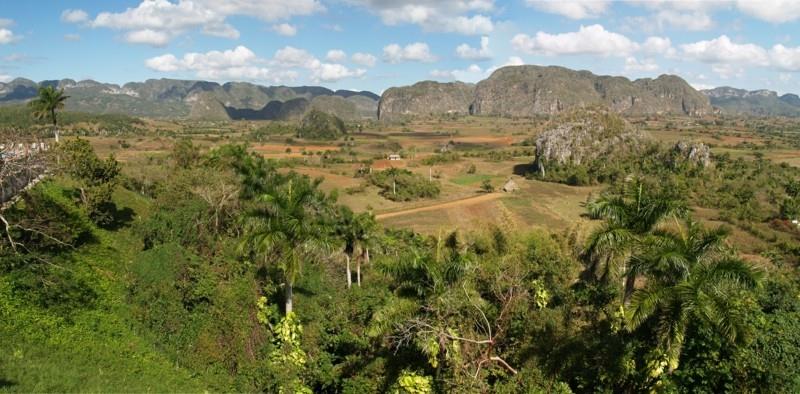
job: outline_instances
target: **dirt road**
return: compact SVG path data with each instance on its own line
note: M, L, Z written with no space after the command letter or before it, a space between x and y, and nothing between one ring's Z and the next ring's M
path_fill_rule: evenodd
M407 209L405 210L390 212L376 215L376 219L380 220L416 213L444 209L475 204L494 200L501 197L503 193L490 193L488 194L482 194L457 200L444 202L432 205Z

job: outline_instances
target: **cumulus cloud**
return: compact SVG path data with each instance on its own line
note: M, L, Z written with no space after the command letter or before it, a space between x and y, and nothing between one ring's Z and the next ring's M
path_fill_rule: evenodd
M167 45L171 39L170 35L166 32L148 29L143 30L136 30L125 34L125 40L130 43L137 44L145 44L157 47L162 47Z
M460 45L456 48L456 52L459 58L470 60L486 60L491 59L492 55L491 51L489 47L489 37L483 36L481 39L480 48L474 48L465 43Z
M350 4L363 7L379 15L382 21L388 25L411 24L420 25L425 31L432 31L451 32L469 35L488 34L494 29L494 24L490 17L483 14L494 10L494 0L410 0L406 1L382 0L345 0Z
M326 60L333 62L340 63L346 60L347 56L345 52L341 50L337 49L333 49L335 50L329 50L326 55Z
M553 56L562 55L580 55L584 54L610 56L626 56L638 50L639 45L623 35L607 31L603 26L596 24L589 26L581 26L579 31L559 34L551 34L539 31L535 36L519 34L514 37L511 42L513 47L520 52L531 54L540 54Z
M83 23L89 21L89 15L85 11L78 9L65 9L62 13L60 18L62 22L71 23Z
M777 68L786 71L800 71L800 47L790 48L780 44L771 47L770 54L773 64Z
M143 0L139 5L120 12L101 12L89 24L96 28L107 28L127 32L124 37L133 43L163 45L165 36L169 40L190 30L199 29L205 34L227 38L239 38L239 32L225 20L232 16L251 16L269 22L287 19L299 15L308 15L325 9L319 0L243 0L229 1L207 0L178 0L174 2L166 0ZM149 37L153 40L143 39Z
M374 55L367 53L359 53L352 54L351 60L356 64L368 67L373 67L376 65L377 59Z
M510 56L505 63L492 67L485 71L485 75L488 76L498 69L503 67L510 66L518 66L526 64L520 57L516 56Z
M172 54L166 54L146 60L145 65L152 70L168 73L181 72L191 72L198 78L214 80L238 80L265 81L273 83L283 83L297 79L300 75L299 71L307 70L309 79L315 82L332 82L347 78L360 77L366 74L366 69L352 69L340 64L322 62L306 50L296 48L288 46L278 50L271 59L261 58L248 48L244 46L239 46L233 49L222 51L211 51L204 53L188 53L179 58Z
M433 69L430 73L430 77L441 80L455 80L465 82L477 82L485 76L480 66L473 64L464 69L444 70Z
M280 24L276 24L272 26L272 30L278 34L284 36L295 36L297 33L297 29L295 26L288 23L282 23Z
M656 71L660 68L654 59L645 59L641 61L632 56L625 59L625 63L624 70L627 72L651 72Z
M672 45L670 38L666 37L651 36L646 39L644 43L641 44L641 50L647 53L652 54L656 54L663 55L667 57L671 57L675 56L676 52L675 48Z
M431 62L436 61L436 57L431 53L428 44L420 42L409 44L403 47L397 44L391 44L383 48L385 60L390 63L413 62Z
M785 23L795 21L800 19L800 2L793 0L739 0L737 3L739 9L743 12L762 20L773 23Z
M729 63L764 66L769 65L770 61L768 52L763 48L754 44L738 44L733 42L725 34L715 39L701 41L689 44L682 45L681 50L686 57L703 62L720 64Z
M7 44L17 41L20 37L14 33L10 29L4 28L0 28L0 45Z
M13 80L13 77L9 75L1 74L0 75L0 83L5 83L9 82Z
M666 26L693 31L698 31L707 30L713 27L714 23L710 15L703 11L689 12L690 13L668 10L664 10L657 13L655 16L658 26L662 28Z
M561 15L573 19L579 19L596 18L606 12L611 2L608 0L525 0L527 5L544 12Z

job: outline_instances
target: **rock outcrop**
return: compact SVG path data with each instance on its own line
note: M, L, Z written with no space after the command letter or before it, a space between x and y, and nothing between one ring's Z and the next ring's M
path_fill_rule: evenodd
M694 142L678 141L673 148L674 156L674 160L679 163L686 162L705 168L711 164L711 151L708 145L698 142Z
M609 158L609 160L638 152L646 139L646 135L616 115L608 114L592 114L579 121L562 123L557 127L540 134L535 141L536 151L536 157L535 166L543 173L549 167L555 165L576 165L587 164L599 158Z
M378 119L391 121L411 116L420 116L444 114L468 114L474 95L474 85L459 82L447 83L441 83L430 81L422 81L411 86L390 88L384 92L379 103L378 114Z

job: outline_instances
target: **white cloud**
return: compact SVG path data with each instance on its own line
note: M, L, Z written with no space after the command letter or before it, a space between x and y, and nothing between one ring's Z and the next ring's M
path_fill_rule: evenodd
M160 72L192 71L199 78L215 80L251 80L268 81L279 83L296 78L296 72L281 70L274 71L264 66L266 62L258 57L249 49L243 46L239 46L232 50L220 51L212 51L205 53L187 53L180 59L171 54L164 55L148 59L145 63L147 67Z
M85 11L78 9L67 9L62 12L60 20L63 22L70 23L83 23L89 21L89 15Z
M20 39L20 37L14 33L9 29L5 28L0 28L0 45L7 44L9 44L16 41Z
M341 63L347 59L347 55L344 51L337 49L333 49L335 50L329 50L326 55L326 60L337 63Z
M494 10L494 0L409 0L405 1L387 0L345 0L351 4L364 7L378 14L386 25L412 24L419 25L426 31L432 31L451 32L470 35L489 34L494 28L494 24L491 18L481 13L489 12Z
M297 33L297 27L288 23L282 23L280 24L276 24L272 26L272 30L278 34L284 36L295 36Z
M64 40L67 41L76 42L81 40L81 36L78 34L70 33L72 34L65 34L64 36Z
M436 79L443 80L455 80L465 82L476 82L484 78L484 73L480 66L473 64L464 69L446 70L441 70L435 69L430 72L430 76Z
M795 21L800 19L800 3L796 0L740 0L736 3L741 11L754 17L772 23L785 23Z
M5 83L9 82L13 80L13 77L9 75L1 74L0 75L0 83Z
M712 67L712 72L716 73L721 79L740 78L744 75L744 70L742 67L731 64L713 64Z
M310 53L305 50L296 48L289 46L284 47L284 48L277 50L273 59L274 63L281 67L288 68L296 67L309 68L319 67L320 61Z
M402 47L397 44L391 44L383 48L385 60L390 63L412 62L431 62L436 61L436 57L431 54L429 46L425 43L417 42Z
M314 82L332 82L341 80L347 78L360 77L366 74L366 70L362 69L351 70L340 64L321 63L318 67L312 69L311 77Z
M702 41L689 44L681 45L681 50L686 57L706 63L717 64L735 63L736 64L766 66L770 64L769 55L765 49L755 44L738 44L733 42L725 34L715 39Z
M672 57L676 54L676 50L673 48L671 40L667 37L662 37L652 36L647 38L641 46L641 50L647 53L652 54L657 54L664 55L668 57Z
M368 67L374 67L378 59L374 55L367 53L359 53L352 54L351 60L356 64Z
M562 55L575 55L588 54L608 56L626 56L638 50L640 46L623 35L607 31L603 26L597 24L589 26L581 26L579 31L559 34L551 34L539 31L535 36L529 36L525 34L518 34L510 41L515 49L524 53L533 54L541 54L553 56Z
M171 38L169 34L165 32L147 29L143 30L132 31L125 34L125 40L130 43L137 44L145 44L157 47L163 47L167 45Z
M655 15L656 22L660 28L664 28L666 26L670 26L675 28L693 31L699 31L711 29L714 25L712 18L705 11L687 12L681 12L670 10L662 10Z
M516 56L510 56L504 64L498 65L490 68L485 71L485 75L488 76L498 69L503 67L510 66L520 66L526 64L520 57Z
M651 72L659 70L659 66L654 59L645 59L641 61L632 56L625 59L625 63L624 70L627 72Z
M573 19L579 19L596 18L606 12L611 1L607 0L525 0L526 4L541 11L564 16Z
M489 47L489 37L483 36L481 40L480 48L474 48L465 43L460 45L456 49L457 56L463 59L474 60L486 60L491 59L492 55L491 51Z
M710 90L715 88L716 86L704 83L690 83L691 86L696 90Z
M152 42L163 43L162 38L167 37L168 41L191 30L201 29L204 34L228 38L239 38L239 32L225 21L229 16L250 16L269 22L287 19L299 15L308 15L325 9L319 0L241 0L229 1L207 0L178 0L174 2L166 0L143 0L139 5L121 12L100 12L89 25L98 28L106 28L129 32L124 36L141 39L132 43L152 44ZM154 40L141 40L146 36L158 38Z
M779 76L779 80L782 82L789 82L793 78L792 74L786 73L780 73Z
M790 48L780 44L779 44L772 47L770 51L770 57L774 67L786 71L800 71L800 47Z

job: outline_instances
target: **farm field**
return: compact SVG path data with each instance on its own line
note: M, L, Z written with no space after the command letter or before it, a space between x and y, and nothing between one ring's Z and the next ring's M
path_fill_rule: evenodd
M343 140L327 142L299 139L289 134L277 134L252 140L250 131L259 127L258 122L232 122L220 126L219 133L204 125L202 134L185 132L192 129L191 123L169 126L162 120L158 125L159 130L184 130L165 136L154 135L109 137L87 137L101 156L112 154L125 165L123 170L128 174L156 181L165 175L160 169L169 156L175 141L188 138L203 151L228 143L245 143L250 151L269 159L280 161L289 169L322 180L322 190L337 192L339 202L358 212L371 211L385 227L410 229L420 233L433 235L457 230L467 232L484 229L490 226L520 229L536 228L557 231L588 231L594 223L584 217L585 203L604 189L602 185L577 187L525 178L534 157L533 139L552 125L548 120L465 117L456 119L419 119L399 124L370 123L359 132L352 132ZM800 166L800 150L792 145L791 133L759 134L736 120L720 127L682 118L666 118L658 120L629 119L645 131L650 138L664 144L673 144L679 141L694 141L708 144L714 153L750 159L760 156L793 166ZM391 168L407 170L440 185L441 191L437 197L410 201L393 201L381 195L379 189L368 182L362 172L382 172ZM734 228L734 235L745 252L755 255L766 245L744 229ZM698 217L707 223L718 224L718 215L704 210ZM519 186L519 190L507 193L499 189L510 179ZM481 188L486 182L494 189L490 194ZM389 154L400 154L401 160L388 160ZM453 156L445 160L431 160L448 154Z

